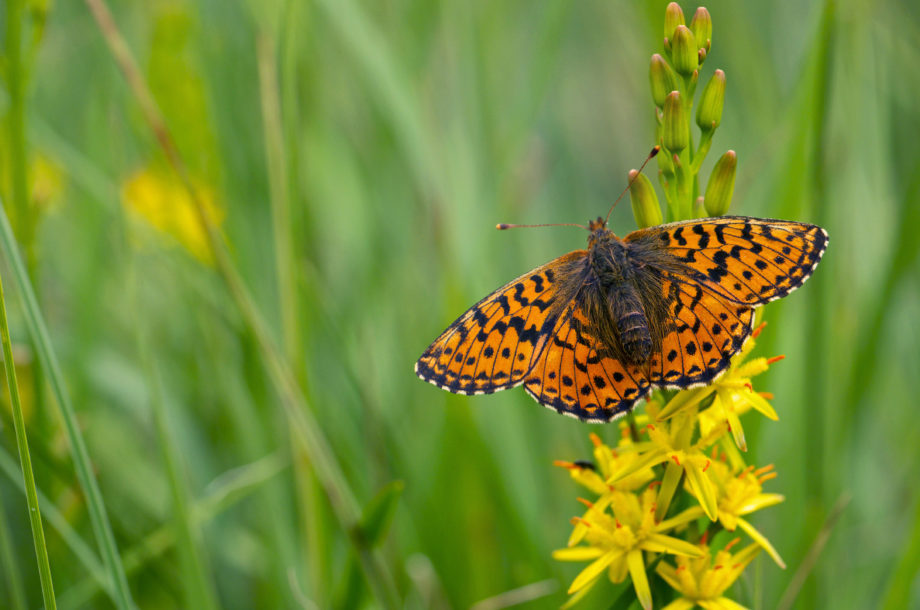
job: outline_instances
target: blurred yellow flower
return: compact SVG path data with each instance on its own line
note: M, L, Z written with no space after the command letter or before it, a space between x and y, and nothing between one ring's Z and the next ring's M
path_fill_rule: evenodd
M162 234L171 237L202 263L212 264L213 260L206 233L201 223L194 203L188 191L179 179L171 173L150 168L145 168L136 172L124 182L122 189L122 203L129 210L137 215ZM212 221L219 226L223 220L223 210L215 204L213 191L204 185L196 184L196 191Z
M749 545L733 556L729 551L741 539L735 538L713 557L706 546L701 546L701 553L693 558L677 557L677 568L663 561L657 565L656 572L674 589L682 596L666 606L662 610L688 610L697 606L710 610L744 610L743 606L723 596L724 592L734 583L760 550L756 544Z

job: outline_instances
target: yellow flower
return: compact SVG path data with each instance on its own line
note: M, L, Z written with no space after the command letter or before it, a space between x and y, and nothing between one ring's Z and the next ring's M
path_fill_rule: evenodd
M696 408L683 411L670 422L663 422L656 425L649 424L646 427L651 443L636 443L635 448L641 452L633 462L615 473L607 482L614 484L631 475L640 468L648 468L668 461L657 501L665 514L684 472L690 486L710 520L716 520L718 516L718 507L714 488L706 473L712 460L703 451L716 442L724 432L724 428L715 430L701 437L694 443L690 442L696 418Z
M589 507L583 517L574 519L579 534L570 538L569 547L554 551L553 558L563 561L593 561L575 578L568 591L570 595L585 591L597 581L606 570L612 582L621 582L630 574L640 604L647 610L652 607L651 592L646 572L643 551L692 556L697 556L703 553L699 548L685 541L662 534L677 524L674 519L656 524L655 513L655 491L647 488L641 495L620 491L608 491L595 503L582 500ZM573 546L584 541L582 546Z
M785 357L779 356L769 359L761 357L744 362L756 343L754 339L759 335L765 324L761 324L752 334L751 338L733 359L730 367L722 376L708 386L680 392L674 396L658 415L659 420L670 418L676 414L700 404L712 395L713 402L700 416L701 432L705 435L724 423L731 432L736 446L743 451L748 450L742 425L738 416L752 407L774 421L778 419L778 415L763 395L754 391L751 378L768 370L770 365Z
M785 498L782 494L763 493L762 488L763 483L777 477L772 464L755 470L755 466L748 466L738 472L722 461L713 459L708 473L717 491L718 520L727 531L735 531L739 526L757 544L762 547L781 568L785 569L785 564L780 555L765 536L758 531L751 523L742 517L764 508L783 502ZM685 511L684 519L691 520L699 517L704 514L700 507L694 507Z
M743 606L723 596L724 592L734 583L760 550L756 544L752 544L733 555L729 551L740 539L736 538L728 544L712 558L708 548L702 547L701 555L691 559L677 557L677 568L663 561L657 565L656 571L671 587L681 594L681 597L667 605L663 610L688 610L697 606L710 610L743 610Z
M158 231L174 239L200 261L209 264L213 262L205 231L201 224L194 202L182 182L171 173L148 168L135 172L122 186L122 202L126 208L137 214ZM218 226L222 221L224 212L215 204L213 192L205 186L196 183L196 190L203 203L208 215Z
M627 428L621 428L622 437L617 449L613 449L602 442L594 432L589 435L594 447L593 453L596 464L582 461L573 462L561 461L555 461L554 465L568 469L573 479L596 494L601 495L610 491L612 487L607 481L613 473L619 471L632 465L637 458L637 454L629 450L632 444ZM615 489L622 491L631 491L642 487L656 476L650 467L636 469L630 476L619 481Z

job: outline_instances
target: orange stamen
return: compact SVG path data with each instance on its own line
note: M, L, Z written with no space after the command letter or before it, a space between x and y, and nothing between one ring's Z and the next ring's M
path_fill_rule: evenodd
M554 466L569 469L574 469L578 467L572 462L560 460L554 460L553 463Z
M579 497L578 496L577 501L589 508L593 508L594 504L594 503L586 499Z
M662 481L652 481L648 486L649 489L652 489L661 485L662 483Z
M616 524L616 528L618 529L622 528L622 524L616 518L615 522Z
M618 453L615 449L611 449L611 453L612 457L616 459L619 458L619 454Z
M704 532L701 538L701 544L705 546L708 542L708 531Z
M717 571L723 568L723 565L719 564L721 565L717 565L712 568L713 572Z
M762 474L769 472L775 468L775 465L771 463L758 469L753 471L754 475L759 477Z
M760 334L767 324L767 322L763 321L752 333L752 338L757 338Z
M753 394L754 390L752 384L749 382L744 384L746 388L747 387Z
M655 430L655 426L651 424L647 424L647 430Z
M740 537L736 537L725 546L724 549L726 551L730 550L735 545L741 541Z
M677 456L676 455L672 455L671 457L673 461L674 461L676 465L681 466L681 464Z
M589 437L592 442L595 446L595 447L599 446L603 443L602 442L598 435L593 432L589 434Z
M769 480L775 479L779 476L776 472L772 472L762 476L758 479L761 484Z
M707 461L705 466L702 470L704 473L708 469L711 464L711 461L707 459Z
M767 359L767 365L771 365L776 362L783 360L787 356L783 355L780 355Z
M681 570L686 569L687 566L684 564L680 564L675 571L675 573L679 573Z
M774 394L770 392L758 392L758 394L762 397L767 400L773 400L774 398Z
M587 527L591 527L591 523L580 517L576 517L571 518L573 519L569 522L573 525L577 525L581 524Z

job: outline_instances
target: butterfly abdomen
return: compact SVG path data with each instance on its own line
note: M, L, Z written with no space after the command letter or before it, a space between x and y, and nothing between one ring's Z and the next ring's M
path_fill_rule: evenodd
M639 295L632 283L623 282L610 286L608 294L608 301L611 317L615 322L616 328L624 354L629 363L638 365L647 362L651 354L653 344L648 321L643 309Z

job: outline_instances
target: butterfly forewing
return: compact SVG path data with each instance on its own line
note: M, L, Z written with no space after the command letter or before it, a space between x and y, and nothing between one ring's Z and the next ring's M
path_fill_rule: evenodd
M803 284L812 273L826 248L827 234L822 228L805 223L744 217L722 217L679 222L640 230L628 234L624 241L655 243L675 256L678 262L685 267L688 279L701 283L727 300L750 305L760 305L785 296Z
M560 282L569 276L587 254L582 250L567 254L514 280L486 297L458 318L429 347L415 365L418 377L451 392L469 394L488 393L519 385L534 366L545 347L566 304L558 303Z

